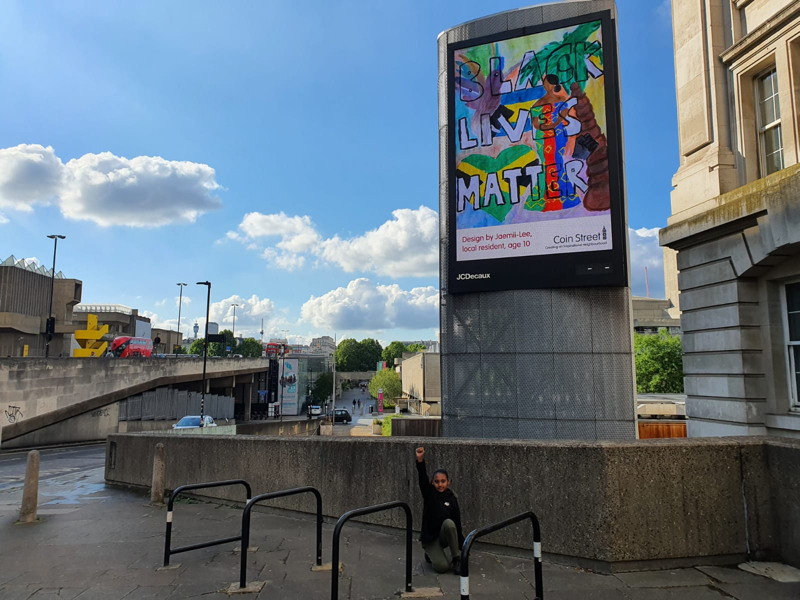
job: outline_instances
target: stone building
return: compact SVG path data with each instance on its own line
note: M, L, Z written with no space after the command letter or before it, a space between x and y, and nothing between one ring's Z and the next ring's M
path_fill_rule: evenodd
M634 296L632 299L632 310L633 330L635 333L648 334L654 334L662 329L666 329L669 333L674 335L680 333L680 319L672 317L669 311L672 306L671 300Z
M46 335L46 323L49 316L51 284L53 289L52 309L55 320L55 334L51 342L49 353L51 357L69 356L72 335L77 327L73 320L73 307L81 301L82 284L80 280L66 278L60 271L52 278L52 271L31 261L18 260L11 256L0 264L0 356L23 356L24 347L28 346L28 356L41 357L45 355Z
M795 0L672 0L680 165L673 179L672 214L660 238L665 250L668 297L680 308L683 336L686 403L690 436L771 434L798 437L800 433L800 169L800 3Z

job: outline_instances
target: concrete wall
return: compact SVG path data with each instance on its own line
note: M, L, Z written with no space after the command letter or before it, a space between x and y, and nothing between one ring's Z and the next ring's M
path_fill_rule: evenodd
M310 484L321 489L326 515L335 517L353 508L393 500L409 501L414 507L416 527L420 522L420 500L413 460L414 448L422 443L428 451L429 468L447 467L453 478L453 488L459 498L467 531L532 508L542 523L544 552L604 570L628 570L659 565L734 563L746 557L779 558L799 566L797 488L800 459L800 443L783 442L779 445L763 438L732 438L708 440L666 440L633 442L534 442L437 439L347 438L260 438L252 436L206 439L195 436L174 437L154 434L110 435L107 482L146 487L150 483L153 448L158 441L166 444L168 488L195 482L240 478L250 481L256 494ZM492 534L488 542L530 549L530 530L521 526ZM277 506L311 513L311 501L295 498L277 502ZM382 513L370 521L399 528L402 524L400 514ZM209 495L240 500L240 491L208 490Z

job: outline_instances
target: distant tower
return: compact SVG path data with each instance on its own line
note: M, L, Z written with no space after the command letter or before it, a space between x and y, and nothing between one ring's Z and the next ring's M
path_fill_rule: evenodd
M195 339L197 338L199 330L199 326L196 322L193 327L194 335Z

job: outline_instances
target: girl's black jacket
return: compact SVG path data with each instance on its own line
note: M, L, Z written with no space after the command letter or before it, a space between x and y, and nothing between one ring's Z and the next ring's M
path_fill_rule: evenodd
M456 524L459 540L459 545L463 544L464 538L463 536L459 504L455 494L449 489L443 492L438 492L428 478L425 462L416 462L420 489L423 499L423 513L420 537L421 542L426 543L438 539L442 524L446 519L450 519Z

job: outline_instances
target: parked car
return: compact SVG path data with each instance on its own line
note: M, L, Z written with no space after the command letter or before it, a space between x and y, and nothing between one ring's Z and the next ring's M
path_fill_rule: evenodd
M310 414L313 416L317 416L322 415L322 406L318 405L311 405L310 410Z
M180 429L197 428L201 426L200 415L196 416L185 416L172 426L173 429ZM212 417L206 415L203 417L204 427L212 427L217 426Z
M336 409L334 412L334 422L342 422L346 424L350 423L352 421L352 417L350 413L345 409Z

